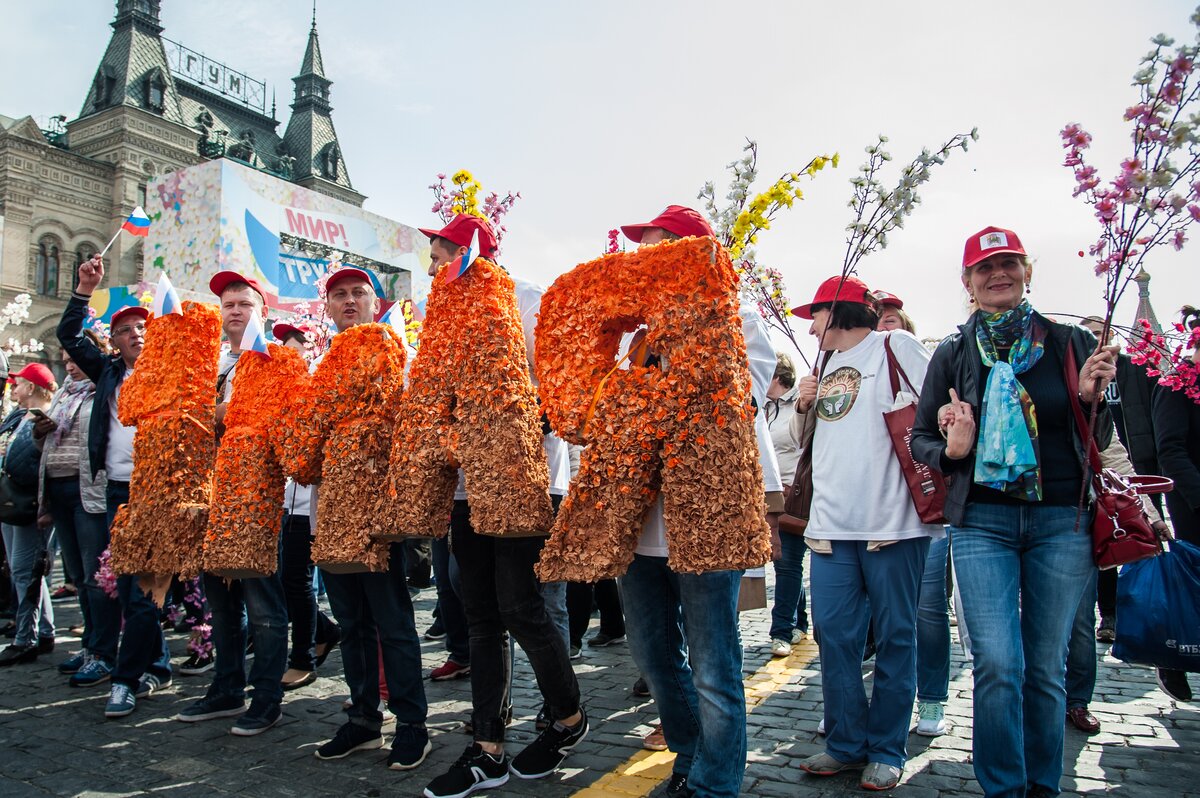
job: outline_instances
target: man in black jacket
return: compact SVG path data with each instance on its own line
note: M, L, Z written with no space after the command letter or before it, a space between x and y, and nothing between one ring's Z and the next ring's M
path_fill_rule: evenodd
M129 481L132 476L134 428L122 425L117 416L117 398L123 381L131 373L144 345L145 324L150 312L141 307L122 308L112 315L110 341L117 354L107 355L82 333L91 294L104 278L103 258L96 256L80 266L78 286L72 293L57 329L58 339L70 357L97 386L89 433L89 461L93 476L103 469L107 472L106 504L110 529L118 508L129 501ZM118 578L118 595L124 619L124 630L111 680L110 696L105 711L106 718L124 717L134 711L137 699L169 684L172 678L169 652L160 626L158 609L151 598L138 585L135 576L125 575Z

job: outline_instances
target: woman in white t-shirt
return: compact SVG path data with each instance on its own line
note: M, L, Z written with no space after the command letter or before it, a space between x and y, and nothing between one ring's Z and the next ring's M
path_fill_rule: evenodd
M800 766L810 774L828 776L848 769L865 767L860 786L884 791L897 785L906 761L906 745L916 686L916 626L918 598L930 540L945 535L941 526L922 523L916 512L882 415L897 403L889 378L888 347L912 385L921 385L931 355L915 337L903 331L876 332L880 307L868 288L855 277L825 280L811 303L792 310L795 315L812 320L811 333L821 341L821 376L807 376L799 382L798 412L815 412L817 420L812 446L812 498L805 538L812 553L810 577L812 613L820 643L827 751L804 760ZM861 677L861 663L869 623L874 626L877 649L873 691L869 701Z

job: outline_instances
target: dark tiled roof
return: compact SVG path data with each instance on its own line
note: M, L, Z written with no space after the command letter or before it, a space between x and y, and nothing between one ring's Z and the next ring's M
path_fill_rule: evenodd
M169 69L161 39L139 26L131 25L119 25L115 30L93 80L79 115L81 118L113 106L122 105L151 110L169 121L186 124L180 108L179 96ZM148 108L146 100L146 85L156 72L163 80L163 108L161 112ZM97 104L97 92L108 88L108 98L104 103Z
M299 75L305 75L314 74L323 77L325 76L321 54L315 22L311 29L306 49Z
M254 156L258 160L242 158L252 165L278 171L279 147L282 141L276 130L278 122L270 117L259 113L237 102L228 100L197 85L182 80L177 84L184 124L196 130L198 141L202 130L199 119L205 109L213 116L213 131L228 130L227 145L232 146L242 139L246 131L252 131Z

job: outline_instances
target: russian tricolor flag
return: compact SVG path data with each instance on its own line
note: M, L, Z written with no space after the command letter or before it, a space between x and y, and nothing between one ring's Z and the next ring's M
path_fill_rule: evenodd
M160 276L156 289L154 299L151 306L151 311L156 318L171 314L183 315L182 303L165 271Z
M456 262L452 262L447 266L446 271L445 283L449 283L462 276L473 263L479 253L478 228L476 227L473 232L470 244L467 248L467 252Z
M252 352L270 358L269 350L262 322L258 314L254 313L250 318L245 328L240 346L241 352Z
M138 205L122 225L122 229L134 235L143 237L148 236L150 220L143 208Z

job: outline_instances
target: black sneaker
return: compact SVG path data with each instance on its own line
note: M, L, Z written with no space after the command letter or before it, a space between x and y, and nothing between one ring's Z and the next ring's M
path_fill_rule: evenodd
M588 644L591 648L605 647L626 642L626 635L611 636L603 632L598 632L596 635L589 639Z
M509 780L509 759L503 753L497 758L484 752L479 744L473 744L466 748L464 752L449 770L429 783L422 793L427 798L462 798L477 790L488 789L501 786Z
M259 735L278 723L282 716L281 708L278 702L253 697L248 711L240 717L231 730L231 734L245 737Z
M176 720L184 722L197 722L228 717L237 717L243 715L246 710L245 702L243 698L231 696L205 696L182 710L176 716Z
M1111 643L1115 641L1115 623L1114 619L1102 616L1100 624L1096 632L1096 637L1097 641L1102 642Z
M651 694L648 684L643 677L639 676L632 688L632 695L636 697L649 697Z
M382 746L384 740L379 730L372 730L357 724L347 722L340 727L334 738L321 746L314 752L316 757L323 760L341 759L356 751L376 749Z
M1175 701L1183 703L1192 702L1193 695L1185 672L1177 670L1158 668L1156 672L1157 683L1162 691Z
M438 619L426 630L423 636L426 641L436 641L444 639L446 637L446 633L444 627Z
M663 793L663 798L691 798L695 791L688 787L687 780L687 776L681 773L673 772L669 780Z
M388 768L395 770L409 770L414 769L420 765L432 749L431 743L426 728L398 723L391 747L391 752L388 758Z
M589 729L588 718L581 706L581 719L574 728L568 728L556 721L540 733L538 737L514 757L509 767L510 772L522 779L535 779L544 777L556 770L573 748L584 739Z
M192 653L184 663L178 669L181 674L187 676L191 676L200 675L214 668L215 662L213 655L207 655L203 656Z

